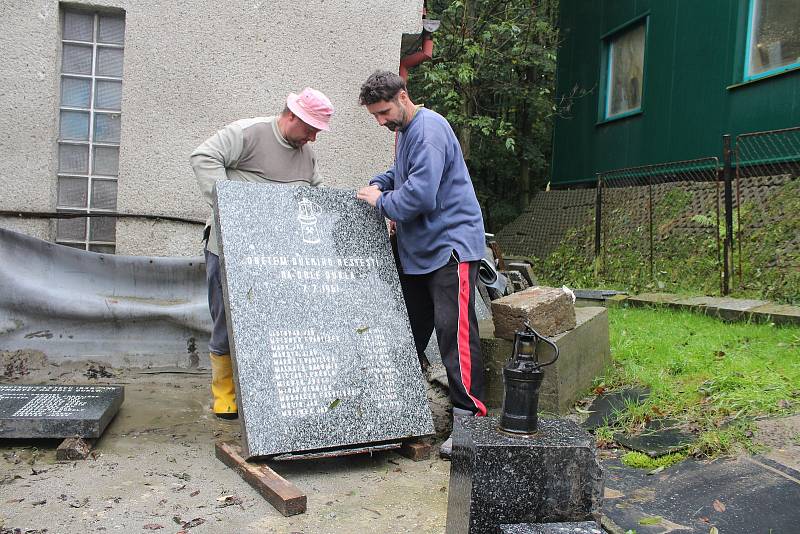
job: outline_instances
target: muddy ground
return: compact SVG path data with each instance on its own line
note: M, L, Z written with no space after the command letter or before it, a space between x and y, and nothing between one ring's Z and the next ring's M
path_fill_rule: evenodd
M53 365L33 354L13 361L7 358L0 373L3 383L124 384L126 400L87 460L64 463L55 462L55 450L60 441L0 440L0 533L26 533L145 532L238 533L441 533L445 529L449 465L434 453L428 461L414 462L392 452L310 461L272 463L274 469L308 495L307 513L285 518L237 475L213 456L216 440L239 440L240 423L219 420L209 412L208 373L195 371L165 372L110 369L91 362ZM432 385L428 393L439 434L433 441L436 448L449 430L448 401L444 390Z

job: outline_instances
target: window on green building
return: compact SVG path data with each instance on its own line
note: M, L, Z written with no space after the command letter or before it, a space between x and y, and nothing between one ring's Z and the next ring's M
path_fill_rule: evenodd
M633 113L641 110L642 102L646 25L646 19L643 19L605 39L606 58L604 118L608 119Z
M791 69L800 67L800 0L751 0L748 25L747 57L745 68L745 80L754 79Z

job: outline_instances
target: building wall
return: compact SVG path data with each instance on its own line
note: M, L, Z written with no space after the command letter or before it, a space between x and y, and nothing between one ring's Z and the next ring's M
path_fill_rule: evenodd
M211 210L200 197L187 159L194 148L224 125L242 117L272 115L283 109L287 93L311 86L328 94L336 109L331 133L322 133L315 144L321 171L328 186L356 188L391 163L394 138L358 105L358 89L365 78L378 67L396 71L399 65L401 34L421 31L422 0L348 1L234 0L222 3L214 0L163 2L156 0L80 0L63 4L122 8L126 14L120 163L117 210L122 213L168 215L204 221ZM4 163L0 168L0 210L55 211L60 69L60 3L53 0L0 0L0 41L5 59L0 64L0 149ZM117 253L143 255L199 255L201 226L125 218L117 223ZM49 240L55 239L55 224L41 220L0 218L0 225Z
M800 124L800 69L747 83L741 83L744 66L748 0L601 0L590 2L579 0L561 0L561 27L563 43L559 52L557 76L557 96L569 94L574 87L590 91L588 95L577 99L565 118L556 119L551 181L556 185L579 181L595 181L595 173L626 167L722 155L722 136L790 127ZM644 14L650 15L645 56L642 113L609 122L600 121L601 54L602 36Z

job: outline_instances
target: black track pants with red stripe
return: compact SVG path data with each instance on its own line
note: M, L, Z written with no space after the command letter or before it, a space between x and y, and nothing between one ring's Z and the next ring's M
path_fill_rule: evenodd
M430 273L422 275L401 274L400 278L416 348L421 360L434 328L448 378L450 397L453 406L482 416L486 415L486 408L483 402L485 386L484 369L481 355L477 318L474 305L478 272L478 262L458 262L452 257L450 263Z

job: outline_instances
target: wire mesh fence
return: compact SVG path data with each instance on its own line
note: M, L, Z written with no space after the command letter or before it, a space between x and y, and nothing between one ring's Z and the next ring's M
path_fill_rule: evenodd
M721 289L721 243L720 239L722 186L719 180L719 162L717 158L698 159L614 170L598 175L598 231L600 242L598 253L598 279L608 285L635 291L697 291L706 294L718 294Z
M734 229L733 288L734 294L764 298L786 302L800 302L800 179L800 127L787 129L744 134L737 137L735 145L735 172L733 224Z

